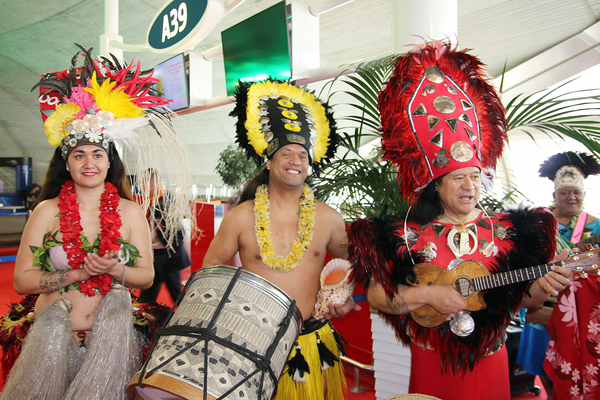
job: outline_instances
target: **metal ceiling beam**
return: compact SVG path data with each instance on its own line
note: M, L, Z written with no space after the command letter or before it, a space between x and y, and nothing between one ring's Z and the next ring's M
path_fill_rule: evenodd
M600 63L600 21L576 35L547 50L514 68L506 72L503 77L496 78L495 82L499 88L502 78L502 100L506 103L519 94L530 94L549 87L576 75Z

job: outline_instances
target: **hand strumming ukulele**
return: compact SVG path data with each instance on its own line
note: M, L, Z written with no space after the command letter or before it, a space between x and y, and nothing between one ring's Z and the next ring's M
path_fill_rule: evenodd
M576 272L585 272L598 269L600 249L594 249L573 256L564 261L540 265L511 271L492 274L480 262L470 261L461 262L454 270L447 271L439 268L432 264L424 263L417 264L414 268L419 283L412 286L435 285L452 285L466 300L466 311L477 311L487 307L483 298L483 291L520 282L536 279L543 276L550 271L552 266L556 265L568 268ZM419 325L426 327L436 327L448 319L449 315L441 314L428 304L410 312L413 318Z

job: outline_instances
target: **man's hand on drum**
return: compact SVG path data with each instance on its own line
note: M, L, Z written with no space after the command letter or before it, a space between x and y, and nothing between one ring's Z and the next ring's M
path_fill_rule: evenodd
M351 296L343 305L333 304L332 303L328 304L328 311L323 312L323 316L327 319L338 318L342 318L353 310L359 311L363 308L352 300Z

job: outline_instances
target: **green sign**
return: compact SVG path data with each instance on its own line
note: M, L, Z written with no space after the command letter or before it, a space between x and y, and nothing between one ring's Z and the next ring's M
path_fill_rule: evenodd
M288 33L285 1L282 1L221 32L227 92L228 96L233 94L238 81L259 81L270 77L283 80L291 79L290 52L288 40Z
M174 0L164 6L157 14L149 29L147 39L148 45L152 48L160 52L167 52L175 49L183 44L194 35L200 27L202 18L206 13L210 0Z

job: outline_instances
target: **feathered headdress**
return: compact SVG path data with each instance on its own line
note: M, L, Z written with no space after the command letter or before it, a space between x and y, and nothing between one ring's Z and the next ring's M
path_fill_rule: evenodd
M67 70L44 75L33 89L40 87L40 100L46 98L44 102L40 101L42 114L49 143L54 146L61 146L65 160L72 149L82 144L93 144L107 149L110 141L122 142L131 139L137 139L138 135L134 130L150 121L144 116L154 107L164 105L171 101L152 94L152 87L158 80L150 73L141 71L139 61L135 69L133 64L123 67L113 56L113 61L103 58L102 64L91 56L91 49L86 50L79 45L80 51L71 59L71 67ZM79 56L83 56L83 65L78 67Z
M473 166L483 169L495 169L496 161L501 156L506 139L507 126L504 109L494 88L490 85L480 60L464 51L453 49L448 43L433 41L417 47L397 59L395 70L379 96L378 106L380 110L383 157L398 168L398 179L402 197L412 201L429 182L456 169Z
M327 104L321 101L311 92L287 82L270 79L262 82L248 83L240 82L235 92L236 104L230 115L237 118L236 128L237 134L236 142L245 150L248 157L254 160L259 167L280 148L288 144L300 144L308 151L313 169L317 175L325 162L333 157L339 140L333 116Z
M144 211L158 206L151 203L152 194L138 182L144 171L151 168L161 172L161 181L157 184L172 189L161 205L160 212L162 220L153 225L160 225L169 248L176 236L189 207L189 191L191 187L191 174L187 146L182 137L182 129L175 129L176 115L164 106L172 100L160 98L153 86L158 80L152 76L153 70L141 71L140 62L122 66L112 54L112 60L102 57L101 62L91 56L92 49L87 50L76 44L79 50L72 58L70 69L58 72L45 74L33 88L40 88L39 103L49 143L62 148L62 155L65 160L72 150L81 145L95 145L108 150L110 141L115 143L129 175L134 177L132 184ZM152 217L155 212L148 212Z
M583 152L575 152L570 151L556 154L550 157L541 164L539 171L540 177L546 177L555 183L555 191L565 187L574 187L584 189L584 180L590 175L595 175L600 173L600 166L595 157Z

